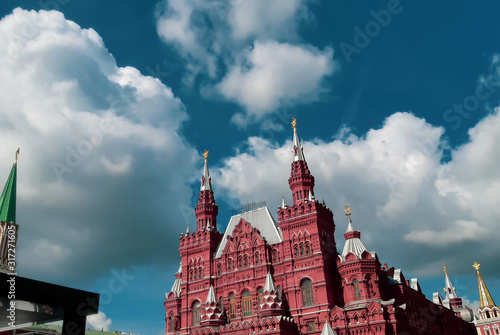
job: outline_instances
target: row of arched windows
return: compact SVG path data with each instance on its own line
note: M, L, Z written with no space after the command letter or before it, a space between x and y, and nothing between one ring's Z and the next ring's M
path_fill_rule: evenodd
M244 268L249 266L249 260L248 253L244 255L239 257L237 265L238 263L239 268ZM276 264L279 260L279 254L277 250L275 249L272 254L273 260ZM262 259L261 261L260 253L257 252L254 257L255 265L261 264ZM233 261L232 259L228 259L227 264L227 270L232 272L233 268ZM223 267L222 263L218 263L217 268L217 272L218 276L221 276L223 271ZM309 246L307 250L309 250L310 252L310 250Z
M304 256L306 255L310 255L312 252L311 248L310 243L304 243L306 244L302 244L298 245L299 244L294 245L294 253L296 257Z
M189 279L190 281L199 280L203 278L203 269L204 268L201 267L197 268L190 270L189 275Z

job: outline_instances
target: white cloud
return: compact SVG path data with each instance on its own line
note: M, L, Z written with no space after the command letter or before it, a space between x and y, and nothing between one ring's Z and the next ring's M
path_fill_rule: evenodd
M261 0L247 1L241 0L237 0L232 2L229 18L231 25L233 38L238 39L259 38L270 39L292 39L297 38L297 29L300 22L312 19L312 14L308 9L306 5L307 1L303 0L277 0L273 1Z
M263 115L270 113L280 107L315 101L319 100L321 94L328 90L324 82L325 77L331 75L337 66L333 60L333 49L327 48L323 51L310 46L297 46L286 43L268 42L262 42L256 41L254 47L246 51L244 55L235 66L231 67L226 75L218 85L216 89L227 99L237 102L247 110L247 116L238 115L232 120L240 125L245 125L247 119L254 120L260 120Z
M485 262L495 262L489 246L494 245L500 236L496 227L499 215L500 191L498 184L500 173L494 167L500 163L500 152L498 148L500 129L500 116L497 110L469 131L471 141L452 151L452 160L442 164L443 150L448 144L441 139L445 129L433 125L409 113L395 113L386 119L382 128L369 130L364 137L358 137L345 127L339 134L332 134L332 140L328 142L315 139L303 142L304 150L309 167L316 179L315 196L320 200L324 197L328 206L337 214L342 213L343 206L348 205L353 209L353 224L362 231L362 237L369 249L378 251L382 262L386 261L394 266L422 274L434 274L440 271L440 264L444 263L457 269L457 273L470 274L470 265L479 257ZM290 191L287 184L292 158L290 141L280 145L258 137L251 137L248 141L248 151L240 152L226 159L220 171L221 177L213 179L227 198L241 201L267 199L270 209L280 205L282 194L291 203ZM347 224L340 215L336 220L338 249L344 244L342 234ZM407 262L408 256L412 258L411 264Z
M415 242L423 244L446 247L454 243L458 243L469 240L476 241L485 236L488 232L485 228L481 227L477 222L471 221L458 220L450 224L445 230L437 232L431 229L428 229L416 231L412 231L404 236L405 241Z
M185 221L178 207L190 202L192 192L188 181L200 155L183 139L180 128L188 116L183 103L158 79L142 75L137 69L130 67L119 68L96 31L82 28L56 11L28 11L18 9L0 20L0 122L1 129L0 170L6 180L17 147L21 148L18 172L18 222L21 228L18 247L19 272L24 275L57 282L73 282L104 273L112 268L158 261L159 253L177 255L175 237L168 234L169 225ZM139 240L137 228L147 225ZM177 193L166 192L174 188ZM171 244L165 238L172 238Z
M329 88L325 83L325 78L331 75L337 67L332 58L333 50L328 47L321 50L313 46L300 43L299 27L302 23L310 21L313 15L309 10L307 0L276 0L271 2L264 0L245 1L241 0L216 0L212 1L192 0L164 0L157 5L157 32L164 42L173 46L186 62L186 72L183 82L191 87L198 73L207 74L209 79L201 81L201 93L206 98L224 98L240 105L244 111L233 115L232 121L242 127L251 122L268 122L264 117L280 107L317 101Z
M112 320L109 318L107 318L106 314L101 311L100 310L97 314L91 315L87 317L87 322L94 330L98 330L109 331L112 323Z

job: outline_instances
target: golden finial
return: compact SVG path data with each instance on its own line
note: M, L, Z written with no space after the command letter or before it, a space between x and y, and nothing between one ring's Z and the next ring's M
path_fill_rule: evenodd
M203 158L204 156L205 163L207 163L208 153L210 152L207 150L206 149L204 153L203 154Z
M472 265L477 271L478 272L479 272L480 264L476 262Z
M447 268L444 264L443 266L443 269L446 275L447 275Z
M20 148L18 148L15 154L15 163L17 163L19 154L20 152Z
M296 118L293 118L292 122L291 123L294 130L295 133L296 131L296 127L297 123Z
M350 216L351 214L351 208L350 210L349 206L345 206L345 214L346 216Z

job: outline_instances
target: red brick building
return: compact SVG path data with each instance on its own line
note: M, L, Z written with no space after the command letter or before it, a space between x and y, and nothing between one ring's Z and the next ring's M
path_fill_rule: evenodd
M198 203L195 209L197 228L195 232L180 235L181 264L171 291L165 296L166 334L321 334L457 334L476 334L473 325L462 320L451 310L426 299L416 279L406 280L401 270L382 266L375 251L369 252L361 241L361 233L352 225L350 209L346 206L347 224L342 254L338 253L334 235L336 227L331 209L314 197L315 178L310 171L293 120L293 159L288 182L294 203L287 205L284 200L277 213L277 223L265 204L255 204L232 216L223 235L217 229L218 206L215 201L205 152L205 163Z

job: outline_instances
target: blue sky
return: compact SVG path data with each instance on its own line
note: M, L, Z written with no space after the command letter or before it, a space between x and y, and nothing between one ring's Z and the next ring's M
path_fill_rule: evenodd
M223 0L117 1L73 0L5 1L0 4L0 172L6 179L17 147L21 147L18 177L19 271L21 275L102 293L101 315L92 321L94 325L140 334L163 334L164 326L163 296L171 288L178 265L178 237L188 224L195 228L193 211L201 177L203 149L210 150L209 163L219 210L219 229L224 229L232 210L242 203L266 199L271 210L279 204L283 194L290 201L288 185L292 117L298 118L298 129L311 172L316 176L316 193L336 213L336 242L341 250L346 223L341 211L347 203L353 209L353 221L368 249L377 251L381 261L402 270L407 278L418 277L427 297L444 286L442 267L445 263L458 292L475 306L478 299L475 271L471 266L476 260L494 298L500 299L500 270L496 267L500 194L500 151L496 144L500 140L499 89L500 24L494 14L500 11L500 4L414 1ZM124 286L110 294L110 283L119 276Z

